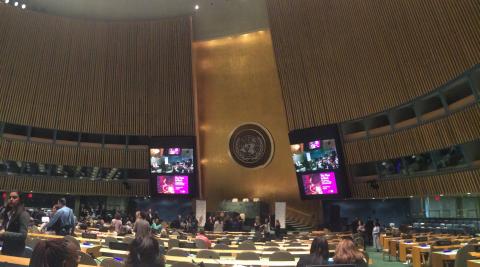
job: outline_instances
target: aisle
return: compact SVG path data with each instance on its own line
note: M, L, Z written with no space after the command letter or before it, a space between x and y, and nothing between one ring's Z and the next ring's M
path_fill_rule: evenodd
M368 253L373 262L373 264L368 266L371 267L405 267L409 265L405 264L404 264L397 261L393 261L393 258L391 262L387 261L389 260L383 261L382 258L382 252L376 252L372 247L368 247L367 250Z

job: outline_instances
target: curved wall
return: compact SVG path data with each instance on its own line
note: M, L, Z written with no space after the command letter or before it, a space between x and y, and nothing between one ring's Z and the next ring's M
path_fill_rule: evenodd
M475 64L480 63L480 32L480 6L476 0L443 1L433 0L418 1L414 0L398 0L392 1L370 0L267 0L270 23L277 64L286 110L289 129L298 129L333 123L337 123L366 116L407 102L436 88L457 76Z
M0 4L0 120L17 124L78 132L158 136L195 136L193 103L191 49L191 18L183 17L153 21L138 21L116 22L86 21L52 16L23 10Z

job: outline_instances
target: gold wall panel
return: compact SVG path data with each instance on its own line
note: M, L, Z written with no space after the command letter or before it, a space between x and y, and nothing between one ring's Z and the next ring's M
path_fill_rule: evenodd
M367 183L354 183L352 189L352 198L373 198L398 197L423 196L445 194L464 194L470 192L480 192L480 169L474 169L472 170L468 170L424 177L384 180L378 180L379 189L377 190L372 189Z
M0 5L0 121L52 129L58 129L79 132L158 136L191 136L195 134L192 87L191 42L191 29L190 18L182 17L152 21L132 21L120 22L90 21L60 17L24 10L7 5Z
M6 176L2 175L0 178L0 191L18 190L24 192L46 193L65 194L67 193L75 195L91 195L114 196L149 196L149 182L146 180L128 181L129 190L122 181L95 181L64 178L42 177L37 176L33 177L27 176L16 176L10 175Z
M352 164L390 159L396 158L439 149L458 144L466 143L480 138L480 105L477 104L464 110L456 112L446 117L423 124L407 129L384 135L344 143L344 152L347 163Z
M287 122L274 57L271 39L269 32L260 31L252 33L220 39L193 43L198 100L200 164L202 172L203 191L209 210L215 210L219 201L235 198L258 197L262 200L272 203L276 201L286 201L290 207L301 207L305 209L318 205L318 201L301 201L295 174L290 155ZM235 163L228 153L229 134L238 126L247 122L256 122L266 127L273 137L275 150L271 163L264 168L252 169L245 168Z
M56 164L74 166L92 166L112 168L148 169L148 150L132 150L103 148L93 148L73 146L46 144L36 143L21 141L13 141L4 139L0 139L0 159L7 160L33 162L48 164Z
M396 0L392 1L376 0L266 0L280 81L283 92L289 129L298 129L346 121L389 109L425 94L444 84L480 62L480 5L478 0Z

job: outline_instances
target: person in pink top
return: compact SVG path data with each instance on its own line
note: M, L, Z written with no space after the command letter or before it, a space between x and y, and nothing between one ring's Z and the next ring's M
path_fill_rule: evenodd
M200 240L204 241L207 246L207 248L211 248L211 242L208 238L208 237L205 236L205 232L204 230L200 230L197 234L196 239L200 239Z

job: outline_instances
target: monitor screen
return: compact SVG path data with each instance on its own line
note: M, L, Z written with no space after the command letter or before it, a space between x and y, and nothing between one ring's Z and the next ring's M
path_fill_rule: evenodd
M189 178L188 176L180 175L174 175L170 176L157 176L157 193L160 194L189 194Z
M150 148L150 169L151 173L156 174L190 174L194 173L194 150L191 148L183 148L174 147L170 148Z
M338 194L337 183L336 178L334 172L327 172L325 173L317 173L302 175L302 179L304 192L305 195L323 195Z
M297 173L316 172L322 171L335 170L339 168L340 166L335 139L325 139L323 140L316 140L304 143L300 143L291 145L292 158L294 163L295 169Z

